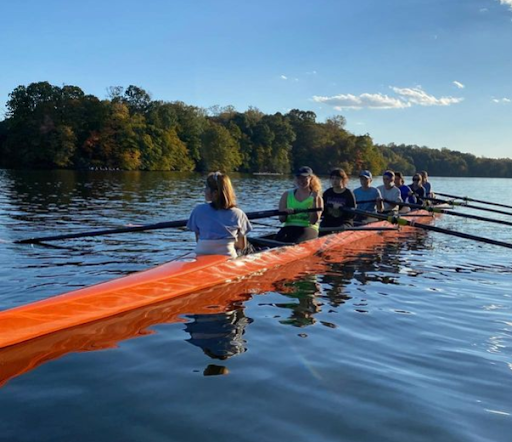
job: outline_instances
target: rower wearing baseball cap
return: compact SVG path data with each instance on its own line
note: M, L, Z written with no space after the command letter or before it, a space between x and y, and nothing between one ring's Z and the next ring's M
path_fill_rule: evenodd
M359 175L361 186L354 190L354 194L356 198L357 209L363 210L369 212L383 211L382 195L379 190L371 186L373 178L372 173L368 170L362 170ZM355 220L363 224L374 221L374 219L361 215L357 215Z
M400 189L395 185L395 173L390 170L386 170L383 174L382 178L383 180L383 185L377 187L381 194L383 199L384 209L384 213L391 213L398 212L399 208L399 203L403 202Z
M279 211L287 212L289 214L279 218L284 224L275 237L276 241L293 243L297 243L316 238L318 237L320 217L323 209L323 201L321 195L321 182L310 167L305 166L298 169L295 174L295 188L287 191L282 194L279 204ZM316 212L306 212L294 213L296 209L310 209L312 208L317 208L322 209Z

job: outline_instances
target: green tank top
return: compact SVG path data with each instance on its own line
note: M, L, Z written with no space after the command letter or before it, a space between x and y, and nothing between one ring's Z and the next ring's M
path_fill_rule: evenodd
M287 220L285 221L284 226L292 226L311 227L317 230L319 229L319 223L311 224L309 217L310 213L305 212L295 214L291 214L287 216ZM295 197L295 190L289 190L287 197L287 208L292 209L308 209L314 207L314 199L311 195L303 201L298 201Z

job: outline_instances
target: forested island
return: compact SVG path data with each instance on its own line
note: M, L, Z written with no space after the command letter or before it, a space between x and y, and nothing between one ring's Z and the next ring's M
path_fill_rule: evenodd
M346 119L341 116L336 116L318 123L314 112L294 109L286 113L265 114L254 107L241 113L231 106L204 109L178 101L172 102L153 100L148 92L137 86L108 88L108 99L100 99L92 95L86 95L79 87L68 85L58 87L46 82L39 82L19 87L9 94L6 117L0 124L0 168L38 168L101 169L179 171L204 171L217 170L246 172L287 173L303 165L310 165L317 174L324 174L334 167L343 167L350 175L366 168L377 174L388 168L410 174L423 168L435 176L449 176L512 177L512 159L489 159L446 149L432 149L415 145L375 144L370 135L354 135L345 129Z

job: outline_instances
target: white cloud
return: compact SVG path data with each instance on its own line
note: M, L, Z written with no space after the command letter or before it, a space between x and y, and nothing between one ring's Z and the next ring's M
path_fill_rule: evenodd
M364 93L358 96L350 94L342 94L330 97L314 96L313 101L330 105L339 111L343 109L361 109L365 108L374 109L383 109L402 108L411 106L399 99L388 96L380 93L375 94Z
M500 0L500 4L504 5L508 5L511 9L512 7L512 0Z
M288 77L284 75L282 75L279 77L283 80L288 80Z
M429 106L447 106L461 102L464 98L448 97L443 97L437 98L433 96L426 93L420 86L413 88L405 88L391 87L392 90L412 105Z
M482 8L478 11L482 13L488 12L488 8Z
M460 89L464 89L465 87L466 86L458 81L453 81L453 83L456 87Z
M315 70L311 71L306 72L306 75L316 75L317 73L317 71Z
M413 88L406 88L390 87L399 97L390 96L380 93L364 93L357 96L352 94L342 94L328 97L324 96L313 96L313 101L331 106L338 111L345 109L395 109L408 108L415 105L424 106L447 106L461 102L464 98L448 97L443 97L437 98L426 93L419 85Z
M495 103L503 103L501 104L511 103L512 101L512 100L508 98L504 98L498 99L494 98L491 100Z

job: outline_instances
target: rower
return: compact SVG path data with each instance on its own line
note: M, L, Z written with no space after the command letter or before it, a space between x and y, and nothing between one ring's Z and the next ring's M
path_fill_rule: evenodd
M414 204L424 204L424 199L426 195L425 189L423 186L423 181L421 173L416 172L412 178L412 182L409 186L411 190L412 195L411 196L415 199Z
M359 175L361 186L354 190L354 194L356 198L357 209L363 210L369 212L383 211L382 196L379 190L371 186L372 180L373 180L372 173L368 170L362 170ZM374 219L361 215L356 215L355 221L364 224L374 221Z
M236 196L229 177L221 172L215 172L209 174L206 180L205 191L205 203L199 205L194 208L187 223L187 228L195 233L197 244L195 251L197 255L224 255L237 258L237 250L243 250L247 247L246 234L251 231L252 227L245 213L236 206Z
M284 226L280 229L275 238L276 241L291 243L297 243L316 238L318 237L320 216L323 209L323 201L321 197L321 183L310 167L305 166L298 169L295 174L295 188L287 191L282 194L279 204L279 211L287 212L289 215L279 216L280 221L284 222ZM299 213L294 213L294 209L309 209L312 208L319 208L319 211L307 213L303 212Z
M330 227L340 229L349 228L353 227L353 222L354 214L350 212L342 210L342 208L355 208L356 206L354 193L347 186L349 178L345 171L339 167L330 171L330 181L332 187L326 190L323 194L324 211L322 220L320 226L322 228L328 228Z
M399 188L395 186L395 173L390 170L386 170L383 174L383 184L377 188L380 192L382 196L383 204L383 212L388 213L396 213L399 209L398 203L404 202L401 197L401 193ZM393 204L394 201L397 204Z
M428 180L428 175L427 171L423 170L424 171L419 172L422 178L422 185L425 190L425 196L430 198L434 198L434 193L433 193L431 184Z
M408 185L405 185L405 181L404 177L402 173L397 171L395 174L395 186L400 190L401 196L402 201L409 204L414 204L414 201L411 195L412 191ZM399 211L402 213L406 213L410 211L410 208L406 206L402 206Z

